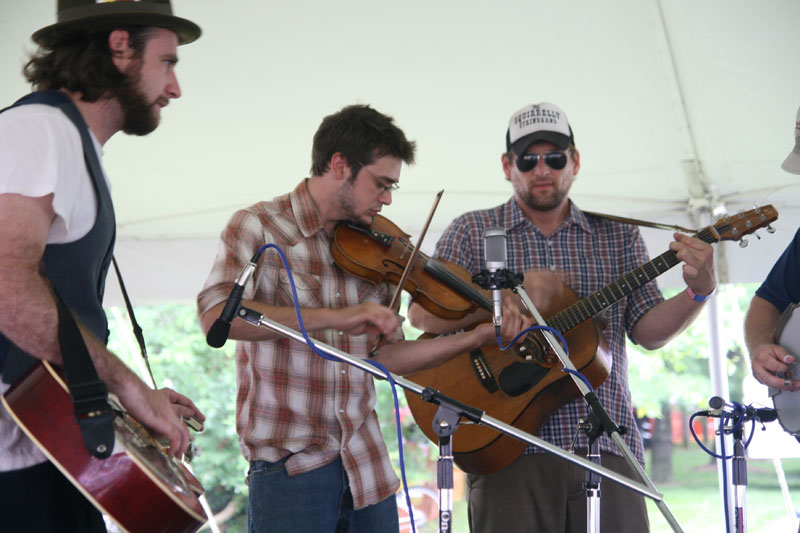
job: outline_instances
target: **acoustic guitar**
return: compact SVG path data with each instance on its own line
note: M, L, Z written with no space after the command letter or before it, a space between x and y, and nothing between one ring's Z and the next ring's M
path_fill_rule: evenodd
M205 490L182 462L168 456L158 441L137 421L108 398L114 409L115 448L111 456L105 459L96 458L87 451L78 425L75 421L67 385L59 372L47 362L37 362L32 369L3 395L2 402L16 422L28 436L74 485L104 514L110 517L124 531L133 533L174 532L194 532L206 522L207 518L198 498Z
M483 410L486 414L533 435L556 409L579 396L579 390L562 370L560 362L539 331L529 334L525 340L507 351L502 351L494 344L454 357L442 364L407 376L411 381L437 390L460 401ZM566 286L558 287L563 293L554 299L556 309L539 309L547 323L565 336L569 349L570 359L577 369L587 377L593 387L598 387L610 374L610 356L604 350L593 317L679 263L674 252L670 250L623 276L609 285L582 299ZM456 464L467 473L486 474L508 467L524 450L525 443L481 425L462 424L453 440L453 451ZM771 204L739 214L724 218L694 235L705 242L714 243L723 240L738 240L777 219L777 213ZM434 442L439 441L432 425L437 408L414 394L406 393L406 399L416 422L427 437ZM490 311L492 303L488 300L475 302Z

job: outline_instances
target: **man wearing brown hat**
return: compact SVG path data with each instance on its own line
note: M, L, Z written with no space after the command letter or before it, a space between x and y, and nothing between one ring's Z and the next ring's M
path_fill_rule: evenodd
M583 298L618 280L625 273L650 260L638 228L594 216L580 210L568 196L581 162L571 127L563 110L550 102L525 106L511 116L506 136L506 152L501 155L502 170L513 188L513 198L494 208L466 213L453 221L437 243L435 256L458 263L476 275L483 267L485 227L503 227L507 234L507 269L524 273L535 305L549 309L560 286L567 285ZM649 350L658 348L683 330L697 315L716 284L711 247L698 239L678 234L670 247L684 264L683 269L687 290L666 301L654 282L645 284L609 306L596 319L606 325L602 333L612 359L609 377L595 392L615 422L628 428L626 442L640 462L644 462L643 445L634 420L628 383L625 335ZM468 475L470 528L475 532L586 531L586 494L582 487L585 472L579 467L532 447L507 468L487 475ZM649 528L645 503L641 496L611 481L602 484L601 531L642 533ZM576 430L579 421L589 415L583 398L561 406L543 425L537 436L568 450L577 436L576 453L586 456L587 436ZM614 443L605 435L598 440L603 466L636 479ZM444 332L454 327L413 305L410 314L413 325L429 332ZM458 328L489 317L489 312L479 311L457 324Z
M800 389L800 381L794 376L779 377L775 374L786 372L788 363L796 363L799 354L791 354L782 346L775 344L773 335L783 312L790 304L800 302L800 228L793 239L773 266L766 279L757 290L750 304L745 321L745 338L750 356L753 375L759 382L776 389L795 391ZM795 146L781 165L784 170L793 174L800 174L800 109L798 109L794 128Z
M181 93L174 70L178 46L199 38L200 28L192 22L173 16L169 0L144 0L132 1L58 0L58 22L35 32L32 38L40 47L23 70L36 91L0 114L0 266L0 392L4 392L40 359L62 365L58 324L76 321L81 329L73 337L84 342L97 375L135 418L169 439L171 455L183 454L189 445L189 434L179 416L203 416L189 399L169 389L151 390L105 347L108 333L102 302L105 277L113 250L115 223L108 183L99 161L104 143L119 130L142 136L156 129L162 108ZM0 513L3 531L105 531L101 515L44 456L0 404Z

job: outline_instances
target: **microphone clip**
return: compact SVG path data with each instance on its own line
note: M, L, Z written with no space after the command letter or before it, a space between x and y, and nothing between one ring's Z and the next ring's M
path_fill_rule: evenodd
M495 290L505 288L512 289L522 282L523 278L523 274L519 273L514 273L507 269L488 270L484 269L472 277L472 282L477 285L486 290Z

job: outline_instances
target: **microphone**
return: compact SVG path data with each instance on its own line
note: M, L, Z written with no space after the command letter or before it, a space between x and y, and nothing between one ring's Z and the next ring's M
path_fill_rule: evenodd
M709 401L709 407L715 410L721 409L725 406L732 407L724 401L721 397L717 396L713 396Z
M234 286L218 319L214 322L207 335L207 342L211 347L220 348L224 345L228 337L231 323L240 308L245 284L256 268L256 263L257 255L251 261L244 266L236 280Z
M770 422L778 419L778 414L776 409L768 408L755 408L749 407L747 410L747 414L752 418L754 418L759 421L763 423Z
M504 228L493 227L484 229L484 251L485 265L486 269L489 273L490 283L489 287L492 291L493 311L493 322L498 332L502 324L502 300L501 285L497 283L495 276L498 271L506 269L507 253L507 239L506 232Z
M742 414L745 421L755 419L763 423L774 421L778 418L777 410L770 408L756 408L751 405L746 405ZM726 412L737 413L729 410L736 408L720 397L714 396L709 401L709 406L711 410L701 412L700 415L715 417L719 417Z

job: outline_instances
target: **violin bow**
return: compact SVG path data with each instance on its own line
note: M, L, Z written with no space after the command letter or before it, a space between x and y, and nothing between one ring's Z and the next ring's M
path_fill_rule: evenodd
M394 294L389 305L390 309L397 311L399 310L400 297L405 283L410 272L411 268L429 227L430 223L435 212L444 190L440 190L437 194L435 200L424 225L417 243L414 247L398 283Z
M398 313L401 293L414 261L429 227L430 223L435 212L444 190L440 190L437 194L430 212L424 225L417 243L414 247L412 251L398 283L396 289L388 307ZM385 335L381 334L376 339L369 352L370 356L374 356L380 343L383 339Z

